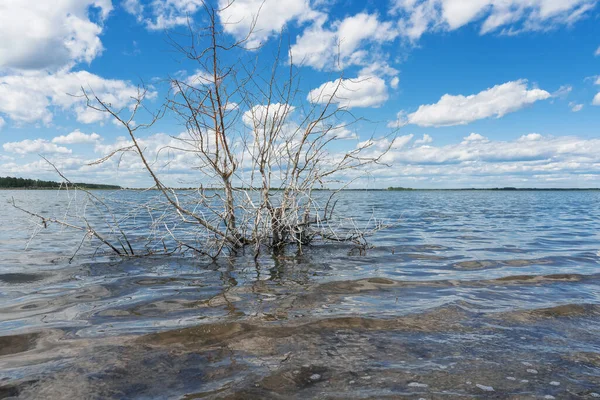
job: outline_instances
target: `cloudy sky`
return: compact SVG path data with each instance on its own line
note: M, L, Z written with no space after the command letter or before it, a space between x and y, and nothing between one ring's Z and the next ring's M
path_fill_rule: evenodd
M247 36L254 16L258 16L249 43L257 57L271 58L282 34L300 74L303 100L317 104L339 79L344 79L337 103L365 120L340 134L345 139L332 152L350 149L372 135L397 134L398 140L385 160L391 167L372 168L359 185L372 187L405 186L419 188L478 187L600 187L600 0L385 0L381 1L329 0L238 0L217 15L224 31L233 40ZM166 78L193 79L197 71L169 43L192 19L198 27L205 22L201 0L0 0L0 175L52 179L57 178L39 155L54 161L72 180L109 183L140 187L150 183L138 164L112 162L101 165L88 165L127 143L126 132L104 115L88 108L79 94L82 85L120 109L128 106L140 81L150 86L149 107L159 108L170 90ZM168 114L158 124L139 133L149 154L168 144L185 129ZM187 160L174 160L168 167L171 185L190 186L196 176ZM215 6L224 6L227 0L214 0ZM286 66L290 60L283 56L279 63Z

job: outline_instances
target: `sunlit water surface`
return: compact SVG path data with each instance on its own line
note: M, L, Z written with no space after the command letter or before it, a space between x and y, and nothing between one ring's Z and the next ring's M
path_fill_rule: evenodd
M13 197L33 211L57 215L67 206L67 194L50 191L1 191L0 203L0 398L89 399L119 398L162 399L225 398L229 399L346 398L453 399L461 398L600 398L600 191L501 191L343 192L337 210L365 221L373 215L395 223L370 240L375 247L363 255L348 246L318 246L299 255L291 253L275 258L242 256L213 263L193 258L170 257L118 260L94 252L95 248L87 242L70 264L69 260L83 239L77 232L51 227L30 240L33 229L28 217L7 203ZM133 193L131 199L153 196L157 193Z

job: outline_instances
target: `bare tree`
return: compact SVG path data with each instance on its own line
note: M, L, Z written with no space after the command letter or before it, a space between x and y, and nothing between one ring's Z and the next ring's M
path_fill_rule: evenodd
M163 107L142 124L134 122L145 108L148 92L142 85L129 108L118 110L88 89L82 88L88 107L109 115L128 132L130 143L91 164L101 164L127 153L133 153L142 164L163 201L137 206L152 216L146 246L147 252L174 251L169 246L217 257L224 252L231 254L250 247L257 256L262 249L277 251L291 245L299 249L318 240L351 242L364 247L366 235L380 228L382 224L374 219L366 226L358 226L352 221L345 221L335 215L335 195L351 182L342 179L347 171L359 171L365 166L380 163L394 140L377 141L372 138L345 152L331 150L339 135L359 120L340 104L338 93L345 81L339 76L332 91L322 92L311 102L299 88L298 72L282 39L268 67L255 50L246 48L247 38L236 41L223 32L218 20L219 10L205 4L206 26L196 27L190 20L186 34L168 36L173 47L196 71L190 78L169 78L170 90ZM192 192L173 190L167 182L161 158L145 149L138 131L151 126L166 113L173 116L185 127L182 135L172 137L172 142L159 150L187 159L201 184ZM329 186L339 187L325 196L316 196L315 191ZM122 255L135 255L128 239L128 251L116 251ZM119 227L122 237L127 238L126 232ZM104 240L114 251L116 246Z

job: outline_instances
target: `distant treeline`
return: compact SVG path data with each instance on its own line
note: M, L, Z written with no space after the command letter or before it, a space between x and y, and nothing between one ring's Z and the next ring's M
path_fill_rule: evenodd
M62 183L51 181L38 180L12 177L0 177L0 189L57 189L66 187L66 183ZM100 184L77 183L68 186L76 186L87 189L121 189L121 186Z

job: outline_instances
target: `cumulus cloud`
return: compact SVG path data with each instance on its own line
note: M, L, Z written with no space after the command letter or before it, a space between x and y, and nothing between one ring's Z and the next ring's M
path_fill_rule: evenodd
M52 143L59 144L92 144L97 142L101 140L101 136L96 133L86 134L78 130L75 130L67 135L63 135L56 137L52 139Z
M404 146L392 149L385 156L385 163L393 166L370 169L371 185L380 187L400 186L437 188L446 187L469 187L478 186L491 187L506 186L545 187L551 186L584 187L596 186L600 175L600 139L583 139L571 136L554 137L535 134L528 135L509 141L492 140L476 134L471 134L460 142L437 146L431 144L422 146ZM565 184L559 184L556 180L564 180ZM526 146L522 140L527 140Z
M99 37L103 29L102 24L112 9L111 0L63 0L56 2L34 0L0 1L0 62L0 67L19 69L55 69L77 62L90 62L102 52L103 47Z
M587 172L593 171L596 175L600 175L598 164L600 160L600 139L584 139L568 136L558 137L544 136L536 133L524 135L512 141L498 141L488 139L481 135L472 133L459 143L440 146L425 146L409 148L402 148L397 151L391 151L389 155L392 163L396 166L406 165L423 166L422 175L431 175L436 173L436 168L427 166L442 165L447 167L451 165L461 165L463 172L469 170L471 174L494 171L499 175L511 170L534 171L560 171L566 165L579 165L581 170Z
M201 70L197 70L191 74L187 74L187 71L183 70L179 71L175 74L175 79L171 80L171 89L173 90L173 94L179 93L180 87L185 90L188 87L200 88L211 85L214 79L206 72Z
M143 21L143 17L142 15L145 9L144 5L142 4L140 0L125 0L122 2L122 6L126 12L138 17L140 21Z
M224 31L239 39L244 39L251 33L247 45L251 47L258 46L280 31L288 22L295 21L302 23L325 17L311 8L309 0L235 0L218 0L218 6L219 10L218 15ZM125 10L134 16L150 30L162 30L188 24L189 19L193 19L195 14L203 9L203 0L154 0L145 4L140 0L126 0L123 4Z
M138 22L142 23L150 30L160 30L169 29L181 25L186 25L188 22L188 18L192 18L195 13L201 9L203 3L202 0L154 0L145 4L140 0L125 0L123 4L124 10L135 16Z
M72 154L71 150L65 147L60 146L42 139L31 140L27 139L19 142L9 142L3 144L3 149L7 152L23 155L32 153L39 154L37 153L46 154Z
M422 138L415 141L416 146L417 145L421 145L431 143L433 142L433 138L429 135L428 134L424 134Z
M338 79L334 81L326 82L317 88L310 91L307 98L311 103L324 104L331 102L345 108L368 107L379 107L389 98L386 83L382 78L375 76L359 76L355 79Z
M292 112L294 111L295 107L287 104L276 103L268 105L256 105L242 115L243 122L249 127L261 128L267 127L274 123L279 124L286 122Z
M600 93L597 93L593 99L592 104L592 105L599 106L600 106Z
M353 131L347 128L349 127L345 125L337 125L339 126L332 127L328 132L330 136L340 140L354 140L359 138L356 132Z
M6 122L1 116L0 119L0 130L5 126Z
M413 40L417 40L425 33L429 31L441 30L452 31L468 24L481 21L480 28L480 33L500 32L506 34L514 34L525 31L547 30L562 25L569 25L589 14L596 4L598 0L530 0L526 1L516 0L395 0L393 9L400 17L399 26L403 35Z
M407 146L411 142L414 137L413 133L408 135L398 136L390 140L389 138L372 138L365 141L358 142L356 146L357 149L362 149L367 152L362 155L375 157L380 156L382 152L385 152L381 160L382 162L387 163L392 161L395 154Z
M526 142L537 141L541 140L543 137L541 134L535 133L529 133L531 134L522 135L519 139L518 137L518 141L522 142Z
M427 127L437 127L459 125L465 125L478 120L493 117L500 118L505 115L516 111L534 103L552 97L549 92L536 88L529 88L526 80L518 80L494 86L477 94L467 96L444 94L436 104L421 105L415 113L407 114L402 111L398 114L398 120L389 124L396 127L411 124Z
M214 77L210 76L207 72L200 70L196 70L194 73L186 77L184 81L187 85L192 86L196 86L209 85L214 81Z
M418 139L411 135L400 136L392 143L389 138L357 143L358 146L370 145L369 149L375 152L390 148L382 161L392 167L370 167L370 186L376 187L399 186L414 186L405 182L421 183L421 187L518 186L556 186L563 181L566 186L596 186L600 177L600 139L586 139L573 136L547 136L536 133L526 134L512 140L494 140L473 132L459 141L435 146L426 135ZM126 153L120 164L118 157L98 166L87 166L90 161L70 154L70 150L41 139L4 144L4 150L14 154L45 153L56 158L55 162L73 179L100 182L105 181L136 187L152 184L147 179L143 166L135 154ZM155 161L155 168L165 180L176 187L183 182L197 182L197 171L192 168L196 161L195 155L186 151L168 150L169 146L179 148L184 144L185 134L174 137L164 134L157 134L139 139L147 157ZM21 172L39 178L48 166L39 161L28 163L28 158L13 158L0 156L0 170L5 173ZM129 146L132 142L124 137L120 137L109 143L98 142L95 147L96 154L101 157L117 149ZM365 171L348 171L350 175L335 177L341 179L361 176ZM338 131L343 132L346 127L340 126ZM331 155L335 157L335 150L331 148Z
M324 26L326 21L322 19L308 28L296 39L296 43L291 47L290 52L294 62L308 65L320 70L337 68L338 61L342 66L364 64L372 55L362 47L366 44L373 44L382 43L394 40L399 34L395 24L380 20L377 14L359 13L339 21L334 21L328 29Z
M131 101L131 97L137 95L137 88L130 83L122 80L105 79L97 75L84 71L73 72L64 70L53 73L38 71L19 74L0 76L0 113L5 114L14 121L20 123L28 123L41 122L48 125L52 120L54 112L60 110L74 112L79 122L86 123L100 122L109 116L88 108L84 99L73 95L80 95L81 87L90 88L102 99L117 108L126 107ZM150 98L157 93L151 92Z
M220 11L219 17L225 31L239 39L243 39L251 32L247 45L251 47L259 45L275 34L279 33L286 24L292 21L303 23L326 17L311 7L309 0L237 0L233 2L229 0L219 0Z
M476 142L485 142L489 141L488 138L482 135L475 133L470 133L469 135L463 138L463 143Z

